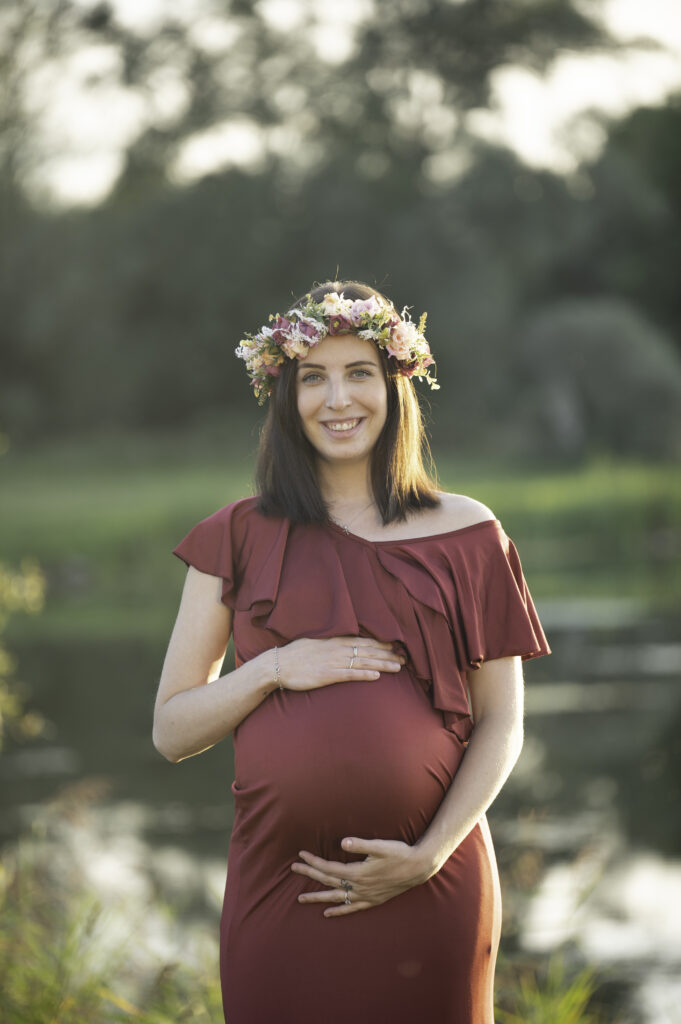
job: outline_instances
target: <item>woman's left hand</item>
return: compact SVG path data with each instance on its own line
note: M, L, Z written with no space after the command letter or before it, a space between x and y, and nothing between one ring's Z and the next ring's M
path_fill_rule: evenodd
M433 873L424 861L423 853L418 847L394 840L369 840L352 837L344 839L341 844L346 851L367 855L363 861L348 863L324 860L305 851L298 851L303 863L295 862L290 869L329 886L329 889L303 893L297 899L302 903L332 903L337 905L323 913L325 917L345 915L376 906L427 880ZM346 890L339 885L341 880L349 881L353 888L349 891L350 903L345 903Z

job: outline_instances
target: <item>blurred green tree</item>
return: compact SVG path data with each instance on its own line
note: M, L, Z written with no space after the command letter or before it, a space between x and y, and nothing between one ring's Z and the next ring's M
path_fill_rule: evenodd
M430 397L436 434L458 449L500 444L528 451L518 410L525 372L520 353L521 326L536 310L569 298L632 297L654 326L673 329L672 269L656 267L655 240L664 237L673 248L673 175L666 177L662 127L612 134L602 159L580 171L582 185L524 167L511 153L475 141L466 134L465 112L489 102L492 72L510 62L543 70L562 49L615 46L582 5L551 0L476 0L458 5L426 0L377 0L370 18L356 29L357 47L346 59L321 58L305 31L277 29L267 17L267 6L232 2L196 32L170 12L157 30L145 37L122 25L113 6L104 2L87 9L68 0L52 9L31 0L15 0L3 24L0 75L5 87L0 115L7 142L0 153L0 185L6 229L1 235L0 425L18 440L107 427L166 427L211 414L252 420L252 402L242 368L231 355L244 330L252 330L305 287L328 276L363 277L418 314L424 309L444 391ZM28 203L23 187L46 154L38 129L39 109L24 102L33 69L90 46L110 48L119 83L148 102L150 114L126 152L123 172L111 196L97 210L44 213ZM215 172L193 183L179 181L173 168L183 142L234 117L249 118L269 132L272 144L253 167ZM187 102L170 118L153 116L156 83L169 77L186 88ZM432 176L433 161L450 153L460 154L458 178ZM660 166L643 155L650 137L660 152Z
M640 305L654 322L669 331L673 342L681 355L681 291L678 286L678 268L681 264L681 93L658 108L638 108L621 120L606 124L608 135L606 144L600 156L581 170L582 197L575 202L574 226L569 241L556 265L556 273L563 288L589 293L602 292L619 295Z

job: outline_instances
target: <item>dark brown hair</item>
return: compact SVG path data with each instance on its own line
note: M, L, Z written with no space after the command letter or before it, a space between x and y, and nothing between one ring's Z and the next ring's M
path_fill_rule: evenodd
M410 511L439 505L435 472L418 399L412 381L400 373L395 363L381 346L377 346L387 385L387 410L386 421L371 454L370 470L373 494L384 524L405 519ZM266 421L261 431L256 470L256 487L260 494L259 509L263 514L285 516L293 523L328 522L328 510L320 490L316 468L316 451L304 434L298 411L296 382L297 360L287 360L275 382ZM329 292L336 291L353 300L370 298L373 294L391 304L378 290L360 281L328 281L315 287L309 292L317 303ZM308 293L304 293L290 308L296 308L303 304Z

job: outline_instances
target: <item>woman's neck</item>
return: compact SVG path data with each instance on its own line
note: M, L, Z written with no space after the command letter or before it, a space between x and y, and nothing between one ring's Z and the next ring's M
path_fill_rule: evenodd
M368 463L360 466L352 464L331 466L327 463L319 466L319 479L322 496L331 509L354 509L360 506L369 506L373 501L373 496Z

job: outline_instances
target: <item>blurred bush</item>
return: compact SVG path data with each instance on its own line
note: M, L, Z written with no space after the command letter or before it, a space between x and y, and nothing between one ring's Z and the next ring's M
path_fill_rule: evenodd
M526 388L524 404L536 448L550 454L561 454L572 459L608 451L622 456L681 457L681 361L670 339L633 306L620 299L583 298L559 301L529 317L520 342L526 370Z

